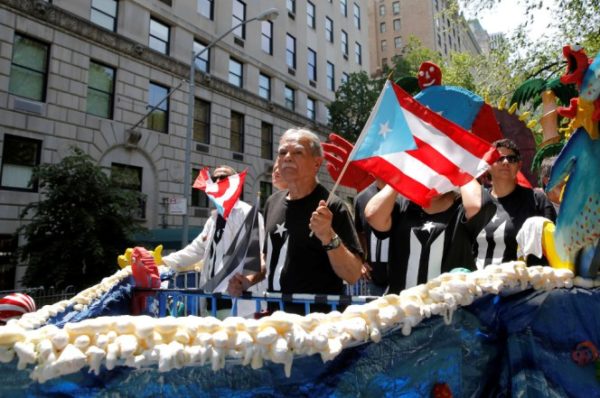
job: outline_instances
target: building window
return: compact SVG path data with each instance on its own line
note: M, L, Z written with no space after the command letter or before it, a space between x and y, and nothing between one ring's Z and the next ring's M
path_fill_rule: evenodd
M332 43L333 43L334 39L333 32L333 22L329 17L325 17L325 26L326 40Z
M156 106L161 101L160 105L151 113L147 119L147 128L164 133L168 133L168 121L169 101L166 97L168 93L168 88L155 83L150 82L149 91L149 100L148 107L150 108Z
M355 61L357 65L362 65L362 46L358 43L356 41L355 46Z
M214 18L214 0L198 0L197 6L198 8L198 12L205 17L211 20L215 19Z
M293 111L295 110L295 90L289 86L285 86L284 92L285 102L285 107Z
M315 51L310 48L308 48L307 55L307 71L308 77L310 81L317 81L317 55Z
M400 13L400 2L398 1L396 1L392 3L393 16L394 15L399 15Z
M361 28L361 16L360 7L355 3L354 2L353 6L354 24L356 28L360 30Z
M205 192L199 189L196 189L190 186L191 192L191 206L196 207L209 208L209 201L208 197ZM201 170L193 168L192 171L192 176L194 182L196 180Z
M86 109L87 113L95 115L103 118L112 119L113 110L115 75L115 69L113 68L96 62L90 61L87 98Z
M36 40L15 33L10 77L9 92L12 94L37 101L44 101L45 97L48 63L48 54L49 46Z
M158 21L151 17L150 24L149 47L161 53L165 54L169 54L169 45L170 27Z
M348 37L347 32L346 32L343 30L341 30L341 50L346 59L348 55Z
M243 87L243 64L231 58L230 57L229 64L229 83L230 83L238 87Z
M394 40L394 44L395 48L401 48L402 46L402 38L400 37L395 37Z
M340 11L343 16L347 16L347 0L340 0Z
M169 6L172 6L172 0L158 0L161 2Z
M273 25L272 21L262 21L261 28L261 46L262 50L268 54L273 55Z
M265 159L273 159L273 125L262 121L261 126L261 157Z
M293 69L296 69L296 39L292 35L288 34L286 36L286 62L287 66Z
M326 69L327 75L327 88L332 91L335 91L335 73L334 66L331 62L327 62L327 71Z
M235 152L243 153L244 147L244 115L234 111L231 111L230 140L230 149Z
M209 50L204 51L201 55L195 58L195 67L199 70L206 73L210 73L210 62L209 64L210 57L210 48ZM194 54L199 54L202 50L206 48L205 44L195 40L193 43L193 48Z
M316 26L315 6L312 2L308 1L307 2L307 23L309 27L314 29Z
M381 22L379 27L380 33L385 33L386 29L386 24L385 22Z
M116 0L92 0L91 5L91 10L90 21L108 30L112 31L116 31L116 24L117 10L118 4Z
M296 4L295 0L287 0L286 3L287 9L289 13L295 14L296 10Z
M111 179L112 185L123 189L139 193L140 195L136 217L140 219L146 219L146 199L145 195L142 195L143 168L139 167L116 163L111 163Z
M4 189L11 189L37 192L37 181L32 181L33 169L40 164L41 141L32 139L14 136L6 134L4 137L2 161L1 174L1 187Z
M400 19L394 19L393 22L393 27L394 31L399 31L400 29Z
M244 22L246 18L246 4L239 0L234 0L233 3L232 22L232 26L235 26ZM243 24L234 29L233 34L240 38L245 39L245 24Z
M384 53L387 49L387 42L386 40L382 40L381 43L381 51L384 51Z
M307 117L312 120L315 120L316 116L316 101L313 99L309 97L307 97Z
M381 4L379 7L379 15L381 16L385 16L385 5Z
M387 58L382 58L381 62L382 66L382 67L387 65Z
M193 137L194 140L206 145L210 144L210 130L211 108L211 103L207 101L201 99L195 98L194 107L194 114Z
M259 96L267 100L271 100L271 78L268 76L260 72L259 77L259 88L258 92Z
M344 72L342 72L341 77L341 83L343 84L347 82L349 78L349 77L348 73Z
M266 202L266 200L273 192L273 190L272 183L264 181L260 181L260 195L261 200L260 201L261 205L260 207L262 211Z

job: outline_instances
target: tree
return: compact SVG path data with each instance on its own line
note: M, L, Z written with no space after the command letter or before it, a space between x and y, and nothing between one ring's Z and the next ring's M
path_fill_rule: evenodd
M32 180L36 179L43 192L42 201L28 204L20 215L22 220L29 219L27 223L16 232L24 235L26 242L18 251L20 259L27 262L28 266L22 282L27 286L51 286L62 288L72 285L79 290L97 283L104 277L114 273L117 256L133 243L130 239L133 233L142 228L134 216L138 210L139 194L129 190L118 188L94 161L79 149L74 148L70 154L57 164L43 164L34 169Z
M371 111L376 101L382 86L381 79L370 79L366 72L350 73L347 81L338 88L335 95L335 100L328 105L332 130L352 142L355 142L368 118Z

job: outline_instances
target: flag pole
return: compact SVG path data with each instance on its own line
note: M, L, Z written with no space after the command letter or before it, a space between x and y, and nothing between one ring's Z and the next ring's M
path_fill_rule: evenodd
M361 132L341 171L333 187L328 196L326 203L328 205L333 197L344 175L353 156L364 140L366 135L365 127L371 125L372 120L375 112L371 111L370 115ZM382 98L385 91L386 85L390 83L389 75L388 78L373 108L377 110ZM390 74L390 75L394 72L391 72Z

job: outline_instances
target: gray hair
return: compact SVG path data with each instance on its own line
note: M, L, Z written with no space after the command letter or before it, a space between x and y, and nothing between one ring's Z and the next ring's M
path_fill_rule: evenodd
M551 170L558 156L552 156L550 157L544 158L542 162L541 161L539 176L540 181L544 186L544 179L550 177Z
M318 136L310 130L302 128L290 128L284 132L280 140L281 143L285 140L291 140L298 141L302 138L306 138L309 142L310 150L312 155L316 157L323 157L323 152L320 140Z

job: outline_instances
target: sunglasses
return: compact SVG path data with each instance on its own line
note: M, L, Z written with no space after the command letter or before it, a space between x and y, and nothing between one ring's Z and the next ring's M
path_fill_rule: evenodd
M212 176L211 179L215 182L217 182L225 179L229 177L226 175L220 175L218 176Z
M507 162L511 164L516 163L519 161L520 161L520 157L516 155L505 155L507 156L502 156L497 159L496 162L497 163L502 163L506 160Z

